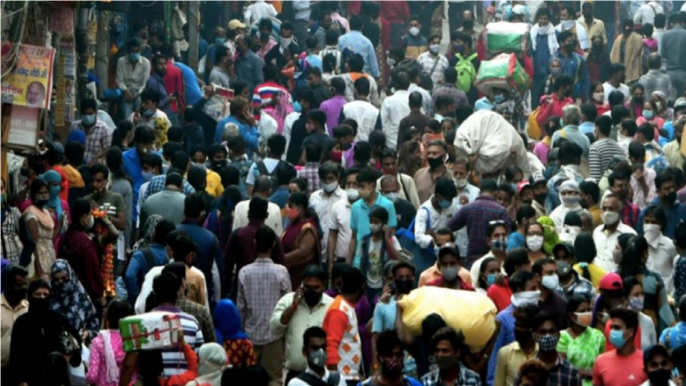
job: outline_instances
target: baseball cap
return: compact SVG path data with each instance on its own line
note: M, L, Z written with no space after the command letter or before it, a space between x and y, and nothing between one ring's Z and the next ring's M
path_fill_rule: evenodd
M232 31L238 28L246 28L246 24L243 23L236 19L232 19L228 24L228 29Z
M644 351L643 355L643 359L644 367L647 366L648 362L655 356L660 355L666 358L671 359L668 350L664 346L660 345L654 345L649 347Z
M686 97L679 97L681 98L677 98L674 104L674 109L685 108L686 106Z
M538 171L537 171L533 173L530 178L530 184L533 185L534 185L541 182L546 183L547 181L542 172Z
M447 243L440 247L438 254L439 257L445 253L449 253L454 255L458 257L459 260L460 256L459 250L455 244L451 242Z
M617 273L611 272L603 276L599 284L599 288L602 290L614 291L615 290L623 290L623 282L621 277Z
M566 250L566 251L569 255L574 256L575 250L574 251L574 247L571 243L565 242L561 242L554 246L553 251L553 255L555 256L556 255L558 250L562 249Z
M530 183L527 181L520 181L517 185L517 192L520 193L525 189L523 188L531 188Z

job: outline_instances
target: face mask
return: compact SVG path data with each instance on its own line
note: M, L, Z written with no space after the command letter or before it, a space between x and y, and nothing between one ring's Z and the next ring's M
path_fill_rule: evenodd
M438 44L433 44L429 46L429 48L430 52L435 55L439 53L440 49L440 45Z
M486 283L488 287L489 287L494 284L497 280L498 276L497 274L488 274L486 277Z
M474 23L474 21L472 20L464 20L462 24L463 24L463 28L466 30L470 30L473 29Z
M660 368L662 369L657 370L647 373L648 378L651 386L668 386L672 375L670 370Z
M593 93L593 97L594 101L598 102L599 103L603 103L604 101L604 92L599 92L597 93Z
M414 286L414 281L412 280L395 280L394 282L396 287L397 293L402 294L409 294L413 288Z
M642 96L634 96L632 99L635 104L642 105L644 101L644 97Z
M635 297L630 297L629 302L631 309L632 309L637 312L641 312L643 310L644 306L644 297L642 296L637 296Z
M456 267L448 267L446 268L441 268L441 271L443 279L447 282L453 282L458 276L458 268Z
M215 44L218 45L223 45L226 39L224 38L215 38Z
M519 343L520 345L524 344L530 340L532 335L531 331L525 331L515 330L514 333L515 341Z
M308 365L311 369L317 372L324 370L326 364L327 358L326 352L323 348L318 350L308 352L308 358L307 356Z
M642 116L648 120L653 119L654 115L654 112L650 110L643 110L642 112Z
M85 229L92 229L94 225L95 221L94 217L92 215L90 216L89 217L87 223L85 227Z
M34 205L40 208L44 207L48 202L50 200L46 199L38 199L34 200Z
M385 196L387 199L394 203L396 203L399 197L399 193L397 192L390 192L385 195Z
M392 58L387 58L386 62L389 67L393 67L395 64L395 60Z
M155 111L152 109L147 109L143 111L142 115L146 117L151 117L154 113Z
M570 43L566 45L566 49L570 52L574 51L576 47L576 43L574 42L575 43Z
M411 27L409 30L410 35L415 36L417 36L418 35L420 31L418 27Z
M153 175L153 173L151 172L147 172L143 171L142 173L142 177L143 177L145 181L150 181L152 179Z
M342 151L338 151L332 150L329 155L330 155L331 161L335 163L341 163L342 157Z
M327 193L331 193L335 191L338 187L338 182L332 182L334 183L327 184L323 184L322 186L323 190Z
M531 236L527 237L526 242L527 246L531 251L536 252L540 250L543 244L544 238L543 236Z
M440 370L446 370L450 369L458 363L458 359L453 356L437 356L439 357L435 357L435 362L437 366L438 366Z
M492 249L496 251L504 251L507 249L508 239L506 238L500 238L496 239L492 239L491 242L491 249Z
M228 162L226 159L219 161L211 161L212 167L213 170L218 171L222 169L227 166Z
M375 233L379 232L382 228L383 227L379 224L370 224L370 229L371 233Z
M287 47L291 44L293 39L292 37L288 38L281 37L280 40L281 44L283 47Z
M626 342L626 338L624 336L624 332L620 330L611 330L610 335L610 341L615 348L619 350L620 349L625 346Z
M403 364L402 360L394 360L390 362L380 361L382 374L390 379L397 379L402 376Z
M432 169L436 169L438 167L443 164L443 157L436 157L434 158L427 158L428 163L430 168Z
M445 200L441 200L439 204L439 207L444 210L450 208L451 204L451 202L447 200L443 199Z
M661 235L661 228L659 225L655 224L645 224L644 227L644 236L648 242L649 244L659 239Z
M580 197L578 196L565 196L567 197L562 197L562 202L566 208L571 208L575 207L580 204L579 203L580 201Z
M47 314L49 309L49 298L41 298L29 297L29 312L39 314Z
M457 189L463 189L467 186L468 182L469 181L465 178L461 179L454 179L454 183Z
M299 209L295 208L288 208L287 211L287 215L292 221L297 219L299 215L300 211Z
M528 304L538 304L540 297L540 291L524 291L512 295L512 303L515 307L519 307Z
M674 203L676 201L677 197L677 193L676 192L672 192L665 196L665 200L670 203Z
M572 272L572 269L571 264L565 261L557 261L557 272L558 276L560 276L566 278L570 276Z
M191 162L192 167L200 168L204 169L206 168L206 164L205 163Z
M22 288L24 289L12 290L5 290L4 294L8 301L12 304L16 304L20 302L22 300L26 298L27 292L27 288Z
M50 198L51 197L56 197L60 194L61 188L61 186L51 186L49 189Z
M575 312L574 314L576 319L575 323L583 327L589 327L592 321L592 316L593 316L592 312L588 312L580 313Z
M86 125L87 126L91 126L95 123L96 119L96 116L93 114L90 114L86 115L82 115L82 124Z
M559 278L557 274L552 274L554 275L547 275L542 277L542 281L541 284L546 288L550 290L554 290L558 288L559 286Z
M321 293L317 291L308 289L304 292L303 299L305 300L306 304L310 306L314 306L318 304L320 301L322 297L322 293Z
M28 177L29 175L30 169L28 168L21 168L20 170L20 174L24 177Z
M464 45L462 44L457 44L453 46L453 51L460 54L464 53Z
M554 76L559 76L562 72L562 71L561 67L557 67L555 68L551 68L550 70L550 74Z
M129 53L129 57L130 61L135 62L139 61L140 59L140 53Z
M561 24L562 28L567 30L573 28L575 25L575 21L573 20L564 20L566 21L561 21Z
M300 103L297 101L293 103L293 107L295 112L302 112L302 108Z
M607 225L613 225L618 223L620 218L619 214L620 213L607 211L602 213L602 219L604 224Z
M346 189L346 194L348 198L349 201L356 201L359 197L359 191L356 189Z
M500 94L498 94L494 96L494 102L497 104L499 104L505 101L505 99L504 95Z
M261 32L260 35L260 40L263 42L267 42L269 40L270 34L271 33L267 33Z
M660 101L654 103L656 103L657 110L660 111L661 111L663 106L662 102L658 102Z
M545 193L542 193L535 195L534 198L535 201L542 205L544 204L547 194Z
M544 336L537 335L536 340L539 346L539 350L545 352L549 352L556 351L557 344L559 340L559 336L555 335L542 335Z

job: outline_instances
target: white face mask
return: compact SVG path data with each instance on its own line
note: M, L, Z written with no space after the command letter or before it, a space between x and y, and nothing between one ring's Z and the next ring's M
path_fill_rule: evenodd
M454 179L454 182L457 189L462 189L466 187L468 183L468 180L465 178L461 179Z
M322 186L323 190L327 193L331 193L335 191L338 187L338 181L337 183L336 181L329 184L322 184Z
M94 226L95 221L94 216L90 215L88 218L87 224L86 225L86 229L92 229Z
M603 103L604 101L604 92L596 92L598 93L593 93L593 97L594 101L598 102L599 103Z
M511 299L511 303L516 307L518 307L529 304L538 304L540 297L540 291L524 291L512 295Z
M356 189L346 189L346 193L349 201L356 201L359 197L359 191Z
M572 29L575 25L575 21L573 20L564 20L566 21L561 21L562 28L566 30Z
M559 284L559 278L557 274L552 274L554 275L547 275L542 277L542 281L541 284L546 288L550 290L554 290L558 288Z
M397 192L390 192L384 195L388 200L389 200L394 203L396 203L399 198L399 193Z
M618 223L620 218L619 214L620 213L607 211L602 213L602 219L604 224L607 225L613 225L617 223Z
M542 247L543 245L544 237L542 236L528 236L526 240L527 247L532 251L535 252L539 251Z
M429 46L429 48L430 52L435 55L439 53L440 49L440 44L433 44Z
M381 225L379 224L370 224L370 232L373 233L379 232L381 229Z
M415 36L417 36L418 35L420 31L418 27L411 27L409 30L410 35Z
M286 47L288 47L291 43L293 39L292 37L288 38L281 37L280 40L281 46Z
M652 245L656 243L662 235L661 231L661 227L659 225L655 224L645 224L644 227L644 238L645 236L647 242Z

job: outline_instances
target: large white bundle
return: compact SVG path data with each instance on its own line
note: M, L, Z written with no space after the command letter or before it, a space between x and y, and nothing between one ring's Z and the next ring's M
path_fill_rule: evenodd
M530 169L525 146L518 132L499 114L486 110L481 110L474 113L465 121L461 124L456 134L454 144L457 156L463 156L470 157L476 154L477 158L473 168L481 174L501 172L509 166L516 165L524 172L525 176L530 175Z

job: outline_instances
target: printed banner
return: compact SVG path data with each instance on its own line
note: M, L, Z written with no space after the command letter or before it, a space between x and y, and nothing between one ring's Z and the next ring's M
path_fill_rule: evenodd
M53 72L53 63L56 49L27 45L22 45L17 53L17 59L14 69L1 82L2 102L16 105L49 109L52 90ZM7 68L10 54L13 50L13 44L5 42L2 46L2 60L3 68Z

